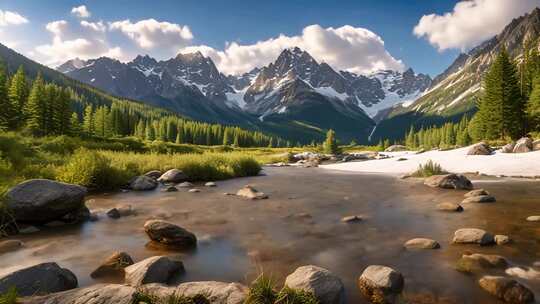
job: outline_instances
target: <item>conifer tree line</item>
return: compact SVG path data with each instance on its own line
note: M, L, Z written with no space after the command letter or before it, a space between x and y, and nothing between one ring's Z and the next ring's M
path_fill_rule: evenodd
M516 60L512 59L506 49L502 46L483 79L483 90L480 100L476 103L477 111L471 119L465 116L459 123L447 123L440 127L422 128L418 130L411 128L405 136L404 142L407 146L428 148L450 146L464 146L482 140L515 140L530 133L540 132L540 57L538 49L538 40L524 42L521 56Z
M96 136L105 138L134 136L142 140L152 141L157 140L182 144L215 145L231 145L239 147L279 147L290 146L290 142L256 131L249 131L237 127L198 122L186 119L164 110L133 102L111 98L113 102L104 102L97 96L89 96L75 91L68 87L62 87L53 83L47 83L39 73L33 81L28 80L22 65L14 75L9 75L4 65L0 61L0 131L17 131L28 132L34 136L60 135L83 136Z

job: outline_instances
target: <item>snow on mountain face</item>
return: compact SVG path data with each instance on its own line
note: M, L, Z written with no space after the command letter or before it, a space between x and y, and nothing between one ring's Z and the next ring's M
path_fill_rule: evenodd
M78 58L74 58L76 59L72 59L57 67L56 66L56 70L60 71L62 73L67 73L75 70L80 69L86 65L87 65L87 61L82 60Z

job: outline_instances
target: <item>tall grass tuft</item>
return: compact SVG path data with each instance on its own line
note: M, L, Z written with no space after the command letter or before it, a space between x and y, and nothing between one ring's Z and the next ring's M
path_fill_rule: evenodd
M277 291L275 281L261 273L261 275L250 285L249 292L244 304L319 304L319 302L313 293L301 290L293 289L286 286Z
M17 292L15 287L11 287L6 293L2 294L0 294L0 304L16 304L17 302Z
M301 290L294 289L286 287L284 287L279 293L275 302L275 304L320 304L316 297L312 293Z
M443 169L440 165L436 163L431 160L429 160L424 164L420 164L417 170L411 174L411 176L418 177L429 177L435 175L447 174L448 172Z
M211 304L207 297L201 294L198 294L192 297L185 296L174 293L165 297L160 297L152 293L146 291L140 288L134 295L132 301L133 304L188 304Z

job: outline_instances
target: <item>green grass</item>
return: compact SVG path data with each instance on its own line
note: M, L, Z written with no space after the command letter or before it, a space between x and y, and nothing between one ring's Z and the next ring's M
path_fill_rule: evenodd
M431 160L429 160L424 164L420 164L417 170L411 174L411 176L416 177L429 177L435 175L447 174L448 172L443 169L440 165L436 163Z
M276 282L271 278L261 274L257 279L253 281L249 289L249 291L244 304L319 304L319 302L312 293L301 290L293 289L285 286L280 290L276 289Z
M17 292L15 288L13 287L3 294L0 294L0 304L13 304L17 303Z
M163 298L149 292L143 289L139 289L134 295L132 301L133 304L195 304L210 304L210 302L206 296L202 295L197 295L190 297L174 294L168 296Z

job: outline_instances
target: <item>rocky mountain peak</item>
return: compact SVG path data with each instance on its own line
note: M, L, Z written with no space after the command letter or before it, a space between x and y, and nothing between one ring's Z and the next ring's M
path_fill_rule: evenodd
M138 55L136 58L131 61L131 64L138 66L147 68L155 66L158 63L157 60L147 55L141 56L143 55Z
M87 61L81 59L77 57L75 58L67 61L61 65L55 68L59 71L63 73L67 73L71 71L79 69L83 67L87 64Z

